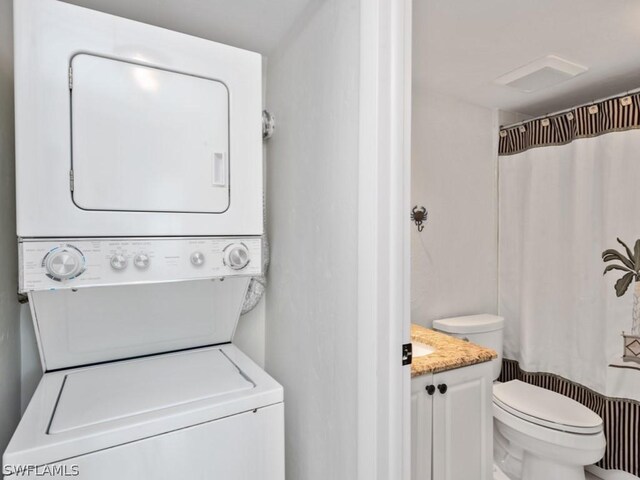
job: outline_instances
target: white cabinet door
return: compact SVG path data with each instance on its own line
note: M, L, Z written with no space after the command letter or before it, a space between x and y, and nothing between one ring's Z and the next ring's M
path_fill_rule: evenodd
M493 447L492 414L492 362L486 362L433 375L433 384L437 387L432 398L433 406L433 480L490 480L492 473L492 451Z
M411 480L431 480L432 456L432 423L433 395L429 395L426 390L426 386L433 386L433 375L427 374L412 379L411 386L411 446L412 469L411 476Z

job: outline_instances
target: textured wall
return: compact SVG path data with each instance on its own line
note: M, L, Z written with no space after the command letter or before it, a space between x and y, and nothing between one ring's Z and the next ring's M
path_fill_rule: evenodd
M428 327L434 319L465 314L496 313L497 305L497 189L494 115L492 111L433 91L417 90L413 92L412 145L412 205L424 205L430 214L422 234L412 227L411 240L412 273L411 284L412 321Z
M266 350L266 370L284 385L285 396L287 480L352 480L356 478L357 396L356 346L357 298L357 216L358 180L359 0L327 0L318 3L269 60L267 104L277 118L277 131L269 144L267 173L268 229L271 237L272 255L267 301Z
M11 0L0 0L0 207L0 272L0 452L4 450L20 417L20 363L19 306L16 299L17 279L17 257L15 219L14 143L13 76L13 53L12 4Z

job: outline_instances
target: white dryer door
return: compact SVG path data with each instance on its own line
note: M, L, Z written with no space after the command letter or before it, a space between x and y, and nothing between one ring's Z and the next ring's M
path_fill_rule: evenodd
M229 137L229 93L227 87L220 81L88 54L76 54L71 63L72 183L73 202L84 210L164 212L221 213L228 209L230 200Z

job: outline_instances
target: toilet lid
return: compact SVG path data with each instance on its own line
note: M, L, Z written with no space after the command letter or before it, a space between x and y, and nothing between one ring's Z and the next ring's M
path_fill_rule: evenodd
M602 419L595 413L581 404L563 395L516 380L504 383L494 385L493 390L494 402L508 412L522 419L551 429L574 433L587 434L599 433L602 429Z
M472 315L448 318L433 321L433 328L442 332L460 334L485 333L502 329L504 325L504 321L503 317L487 314L480 314L478 315Z

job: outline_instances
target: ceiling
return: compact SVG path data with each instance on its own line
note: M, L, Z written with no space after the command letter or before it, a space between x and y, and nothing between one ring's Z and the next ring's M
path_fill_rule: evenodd
M540 115L640 87L640 0L414 0L413 45L414 88L430 88L479 105L532 115ZM525 64L551 54L590 68L587 72L563 83L530 93L522 93L510 87L493 84L495 79Z
M264 55L271 53L301 17L306 16L306 9L321 0L65 0L66 2L123 17L211 40L258 52Z

